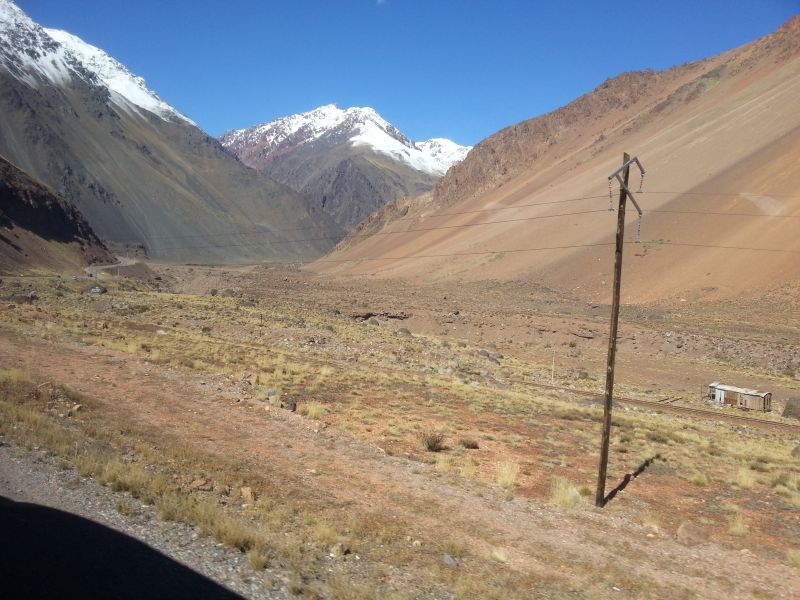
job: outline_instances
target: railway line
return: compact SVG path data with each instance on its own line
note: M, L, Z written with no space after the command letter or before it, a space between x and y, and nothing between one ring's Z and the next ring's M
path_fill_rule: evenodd
M672 404L667 401L650 401L615 395L614 401L623 404L643 407L656 412L666 413L692 417L698 417L708 420L742 425L758 428L762 430L785 434L794 434L800 437L800 424L796 424L753 417L746 414L733 414L726 411L705 409ZM602 394L598 392L517 379L513 382L526 386L556 391L562 391L579 396L595 398L602 398Z

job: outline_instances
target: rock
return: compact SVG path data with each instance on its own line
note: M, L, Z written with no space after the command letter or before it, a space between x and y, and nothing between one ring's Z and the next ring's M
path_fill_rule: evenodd
M253 492L251 487L247 486L240 487L240 493L243 501L249 504L255 500L255 496Z
M798 445L792 450L791 455L792 457L796 458L800 458L800 445Z
M785 417L800 419L800 398L793 397L786 400L786 404L784 410L782 414Z
M335 544L330 548L329 553L330 556L336 558L344 556L351 554L351 549L344 544L340 542Z
M701 526L689 521L684 521L679 527L677 531L677 538L683 545L692 546L702 544L708 541L708 535L705 529Z
M414 540L412 544L413 547L421 547L422 544L420 540Z
M86 294L87 293L100 295L98 294L105 294L108 290L104 287L98 284L95 284L85 289Z
M374 317L370 317L367 321L367 322L369 325L373 325L375 326L380 325L380 322Z
M411 333L409 329L405 327L402 327L398 329L398 334L400 335L411 336Z
M445 553L442 557L442 563L447 566L455 567L459 566L459 562L454 556Z

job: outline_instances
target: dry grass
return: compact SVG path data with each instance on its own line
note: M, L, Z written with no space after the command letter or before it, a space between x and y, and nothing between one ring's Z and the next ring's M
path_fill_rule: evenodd
M800 569L800 550L796 549L789 549L786 554L788 564L796 568Z
M754 473L748 467L739 467L732 479L732 483L742 489L752 489L756 481Z
M361 327L321 310L310 315L291 304L258 307L257 311L236 306L235 299L155 294L140 288L114 294L131 308L124 314L103 315L110 328L83 327L87 304L77 295L71 305L66 297L49 306L60 314L47 330L35 321L12 323L7 311L0 318L4 327L53 339L99 344L154 362L165 362L237 381L246 373L257 374L255 390L260 393L273 386L299 402L298 409L311 418L322 418L359 436L368 427L375 432L386 432L395 453L413 452L417 433L431 423L447 422L449 436L481 431L480 415L487 410L495 423L491 433L475 433L483 450L475 453L463 452L472 446L462 443L436 458L436 468L514 489L522 472L528 481L545 481L554 474L582 479L582 462L595 445L590 425L599 419L601 412L559 395L530 395L529 390L455 384L450 378L419 373L419 366L434 339L418 336L397 341L387 329ZM15 439L29 438L27 444L52 448L70 464L116 488L156 505L163 516L194 523L207 533L245 550L255 568L268 558L301 567L313 581L319 567L313 552L327 549L339 535L360 540L388 563L464 590L465 597L520 597L521 574L505 582L485 577L477 562L488 559L486 547L503 542L492 539L457 583L429 565L439 557L425 553L442 545L425 540L422 552L399 549L395 540L405 539L409 525L397 527L381 518L365 518L365 525L350 523L340 514L324 514L303 505L300 488L283 490L258 476L247 482L259 490L259 500L244 512L239 502L223 505L214 494L191 493L171 478L177 474L194 473L237 486L241 464L219 463L218 458L200 454L182 456L173 445L137 433L104 437L117 423L87 434L78 418L57 425L34 404L0 405L0 432L16 426ZM699 495L717 493L719 481L736 485L745 507L753 487L771 487L773 503L800 505L795 469L783 441L752 434L730 436L726 428L685 419L621 411L614 417L627 458L649 457L664 446L678 478L701 468L706 487L692 492ZM416 366L405 367L402 360L386 360L382 349L360 355L358 362L332 354L337 344L299 349L294 341L317 331L353 346L378 340ZM503 431L502 420L514 423L513 432L528 424L547 437L547 458L519 466L528 451L544 449L540 440ZM130 463L116 460L135 437L154 440ZM472 484L438 471L437 480L470 488ZM142 326L156 322L170 334L157 337ZM512 368L520 372L535 371L535 366L521 361ZM314 398L336 400L332 414ZM170 321L184 319L189 314L192 323L173 328ZM536 485L534 502L549 499ZM264 313L264 324L257 335L250 335ZM378 588L371 597L386 597L386 588ZM567 491L567 506L574 501L574 493ZM22 372L9 379L30 379ZM346 585L342 585L338 595L347 597ZM560 505L551 489L549 501ZM458 360L470 361L467 351ZM41 305L48 310L45 293ZM448 359L447 348L438 351Z
M550 501L554 504L567 508L573 508L581 504L582 497L578 489L569 481L563 478L557 477L551 481L550 496Z
M303 415L311 419L318 420L325 416L328 412L328 408L323 404L317 401L310 401L298 407L298 412Z
M730 536L739 537L744 537L748 532L748 526L742 514L737 512L732 518L729 524L728 532Z
M506 461L498 463L496 470L496 482L505 489L513 489L517 484L520 471L520 464L514 461Z
M491 560L499 563L503 563L507 562L508 558L507 552L501 549L497 548L491 551L490 556Z

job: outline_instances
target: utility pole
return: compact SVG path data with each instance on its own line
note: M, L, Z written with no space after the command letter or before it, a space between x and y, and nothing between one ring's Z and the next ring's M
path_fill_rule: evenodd
M628 188L630 169L631 163L636 163L643 177L644 169L636 156L632 160L628 154L624 153L622 166L608 177L609 185L613 178L617 178L620 188L615 251L615 258L611 321L608 348L606 382L605 388L603 426L595 504L599 507L605 506L605 487L607 472L609 447L612 418L613 395L620 301L620 297L625 221L626 202L629 195L641 218L642 211Z

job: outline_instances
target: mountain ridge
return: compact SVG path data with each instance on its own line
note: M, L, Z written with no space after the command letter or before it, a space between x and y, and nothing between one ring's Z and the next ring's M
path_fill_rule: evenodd
M790 217L800 214L800 117L795 99L800 96L800 17L795 17L771 34L713 57L658 72L649 70L619 74L574 101L550 113L509 126L477 144L464 161L453 167L424 200L392 202L357 227L358 235L343 240L328 259L313 268L326 272L428 280L479 279L533 279L596 302L607 300L614 227L602 217L608 174L619 166L623 151L640 157L647 170L643 207L642 245L627 254L623 301L727 297L800 279L799 262L792 255L800 250ZM635 233L634 214L627 216Z
M29 174L53 188L81 211L96 233L104 239L118 243L143 244L152 258L181 261L236 262L270 259L307 260L320 255L342 235L342 229L295 191L243 165L215 140L149 90L143 82L107 54L68 34L54 34L66 43L60 43L9 0L0 0L0 108L5 116L0 123L0 152ZM309 230L302 243L291 232L300 229Z
M381 117L374 109L353 107L345 109L329 104L304 113L300 113L250 127L226 132L220 139L222 144L246 164L302 193L311 203L330 216L344 229L348 229L394 198L413 196L431 189L438 178L471 150L443 138L436 138L418 143L413 142L396 127Z

